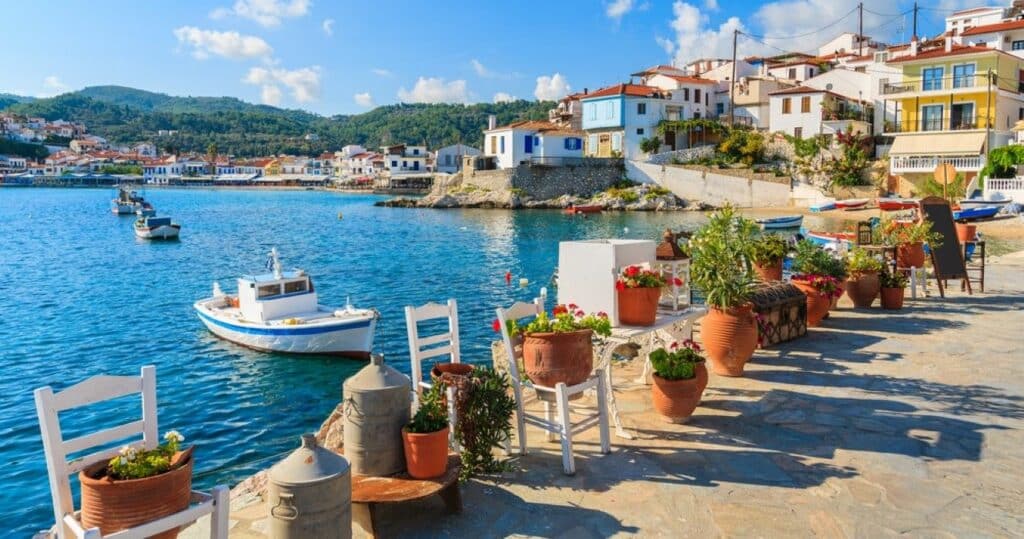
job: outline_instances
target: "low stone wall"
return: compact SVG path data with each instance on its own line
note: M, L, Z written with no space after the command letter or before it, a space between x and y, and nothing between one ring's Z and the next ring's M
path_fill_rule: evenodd
M675 158L681 162L688 162L703 158L713 157L715 153L715 145L706 145L697 147L666 152L656 154L649 156L646 162L653 164L670 164Z
M736 175L739 171L731 171L727 174L704 167L691 167L660 165L627 160L626 167L628 177L632 180L642 182L653 182L668 189L679 198L686 200L698 200L716 206L731 204L738 207L786 207L791 205L790 199L791 195L790 180L787 176L771 182L754 178L758 176L775 176L745 171L749 174L746 178Z
M500 169L498 170L472 170L462 172L461 183L461 187L471 186L485 190L496 191L504 191L509 190L512 186L512 177L516 169Z
M592 164L584 160L582 164L559 166L519 165L511 176L511 187L516 189L535 199L550 199L565 195L588 196L605 190L622 179L625 171L622 160L593 160Z

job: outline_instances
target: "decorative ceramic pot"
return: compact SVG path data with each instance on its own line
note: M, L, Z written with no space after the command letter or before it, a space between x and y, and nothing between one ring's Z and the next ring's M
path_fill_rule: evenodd
M961 223L957 222L955 225L958 238L961 243L973 242L977 235L977 224Z
M897 266L900 268L909 268L911 267L920 268L924 267L925 259L925 255L922 241L910 244L902 244L898 246L896 255L897 259Z
M456 376L467 376L474 368L472 364L444 362L446 363L435 363L430 372L431 380L435 381L445 375Z
M572 332L556 333L529 333L525 335L523 343L523 356L524 372L534 384L553 388L557 383L562 382L569 386L584 382L589 376L593 367L593 348L591 340L592 330L586 329Z
M140 479L116 480L106 475L107 461L101 461L79 472L81 488L81 520L84 528L98 527L104 536L185 510L190 504L192 473L194 460L192 456L193 448L176 453L172 460L172 469L162 474ZM175 539L178 534L178 527L152 536L158 539Z
M674 423L683 423L687 422L700 401L703 392L707 385L708 379L707 369L703 363L695 365L695 377L687 380L667 380L653 373L652 395L653 407L668 421Z
M701 338L705 351L711 362L711 368L717 374L727 376L742 376L745 364L753 354L757 345L757 327L755 318L752 312L752 304L748 304L723 311L712 306L701 322Z
M881 303L882 309L894 310L898 310L902 308L904 300L905 288L900 287L900 288L880 288Z
M765 282L778 281L782 280L783 268L783 260L780 259L774 263L763 265L756 263L753 264L753 268L758 279Z
M661 286L654 288L627 288L617 291L619 324L629 326L650 326L655 323L658 301L662 292Z
M430 433L411 433L403 426L402 433L407 471L410 476L416 479L428 479L443 475L447 469L448 455L448 443L449 427Z
M832 301L830 297L824 295L808 282L793 279L792 284L798 287L805 295L807 299L807 323L808 327L817 327L828 312Z
M880 288L879 273L874 271L872 272L857 272L852 274L847 282L846 292L856 308L870 308L879 293Z

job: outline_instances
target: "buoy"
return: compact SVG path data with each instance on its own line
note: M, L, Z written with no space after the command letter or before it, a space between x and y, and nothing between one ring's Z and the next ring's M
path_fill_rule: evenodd
M528 286L529 282L527 278L520 278L519 281L519 287L524 288Z
M337 216L339 220L341 220L343 219L343 215L342 212L338 212Z
M510 284L511 283L512 275L510 271L507 271L505 274L505 278L506 284Z

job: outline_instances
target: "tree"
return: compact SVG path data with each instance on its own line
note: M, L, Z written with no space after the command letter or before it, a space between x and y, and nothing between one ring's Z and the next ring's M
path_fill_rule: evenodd
M662 142L657 136L653 136L648 138L641 140L640 147L643 152L648 153L656 153L660 149Z
M207 162L208 174L213 175L216 171L216 161L218 154L218 145L214 142L212 142L207 145Z

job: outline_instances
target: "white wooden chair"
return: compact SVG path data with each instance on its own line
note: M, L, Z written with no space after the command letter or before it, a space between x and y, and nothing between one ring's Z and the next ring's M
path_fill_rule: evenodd
M520 455L527 454L526 424L530 424L546 431L549 441L557 437L561 443L564 474L571 475L575 473L572 436L595 426L599 428L601 452L606 454L610 452L606 372L599 368L584 382L571 386L559 382L554 388L534 384L528 380L523 380L519 372L518 361L522 354L521 349L517 352L508 333L506 326L508 320L518 320L539 315L545 309L542 296L531 303L518 302L506 309L500 307L496 311L508 363L510 378L517 406L516 411L517 429ZM585 415L580 421L573 423L570 414L569 398L589 390L596 390L597 411ZM526 414L524 404L524 389L533 390L543 405L544 417ZM551 400L555 402L556 414L552 414Z
M113 447L69 460L67 455L141 434L143 438L127 444L137 448L152 449L159 445L157 413L155 366L143 366L140 376L94 376L57 393L48 386L36 389L34 394L48 472L55 523L54 528L46 535L60 539L101 539L101 534L98 528L84 529L75 510L68 477L95 463L109 459L118 454L120 447ZM229 490L224 486L216 486L210 493L192 492L191 505L181 512L106 536L112 539L141 539L169 529L188 524L207 514L211 515L210 536L214 539L228 538ZM59 412L121 397L141 392L142 419L68 440L63 438Z
M437 358L443 362L442 356L447 356L451 363L461 363L457 301L450 298L446 304L430 303L419 306L405 306L405 312L411 363L413 402L414 411L419 407L420 391L432 388L428 367L426 376L423 371L423 360ZM454 433L457 421L455 406L455 388L446 388L450 429L450 440L455 448ZM422 322L436 321L443 319L447 321L447 330L438 334L427 336L420 335L418 324Z

